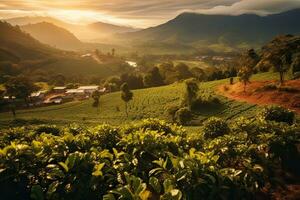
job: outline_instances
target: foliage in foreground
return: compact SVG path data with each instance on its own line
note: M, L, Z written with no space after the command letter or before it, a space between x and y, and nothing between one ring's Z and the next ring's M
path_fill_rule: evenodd
M299 140L299 124L291 125L279 122L260 120L255 121L242 118L226 125L221 121L213 118L205 129L213 131L213 137L204 140L202 133L187 134L182 127L154 119L145 120L132 125L121 127L115 127L108 125L100 125L96 127L82 127L78 125L71 125L65 128L38 126L23 127L6 130L0 134L0 186L1 199L104 199L108 200L121 199L232 199L253 199L264 187L270 189L276 185L277 181L274 175L276 170L294 170L288 163L292 162L295 169L300 168L298 155L295 151L295 145ZM222 128L213 128L214 124L221 125ZM219 133L225 126L226 131Z

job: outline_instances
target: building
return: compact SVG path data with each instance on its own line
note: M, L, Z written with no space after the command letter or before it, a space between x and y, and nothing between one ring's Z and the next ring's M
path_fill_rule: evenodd
M58 93L64 93L66 91L66 87L62 86L58 87L54 87L53 89L53 92Z
M39 91L31 93L30 97L29 95L30 99L43 99L44 98L47 91L43 90L41 91Z
M64 99L62 95L56 95L54 96L53 96L47 99L42 103L46 104L59 104L63 103Z
M71 98L75 98L80 99L87 98L88 96L88 95L84 90L80 89L67 89L65 93L67 97Z
M81 86L77 89L80 90L84 90L84 92L90 95L94 92L98 90L99 90L99 86Z

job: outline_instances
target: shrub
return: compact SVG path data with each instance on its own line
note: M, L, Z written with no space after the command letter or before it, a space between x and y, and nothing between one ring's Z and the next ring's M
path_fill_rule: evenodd
M279 122L284 122L289 124L293 124L295 116L295 115L292 111L282 108L284 107L276 106L266 106L258 115L258 117L262 120L274 121Z
M271 83L267 84L260 88L256 89L256 91L267 91L276 90L277 89L277 85L274 83Z
M115 147L118 142L120 137L119 133L117 129L109 125L99 125L92 130L90 134L91 134L91 140L99 144L103 149L108 148L106 149L111 149Z
M214 117L210 117L204 124L203 129L204 134L204 138L208 139L213 139L217 137L222 136L229 133L229 129L230 131L228 124L223 120L219 118Z
M278 87L279 92L280 91L294 93L299 92L299 89L298 89L294 87L288 86L280 86L282 87Z
M173 106L170 106L166 107L166 113L171 120L174 121L175 119L175 113L179 110L179 106L171 105Z
M216 106L220 105L221 103L218 97L214 95L205 93L201 93L203 94L199 95L197 99L193 102L192 107L193 110L198 110L202 108L204 108Z
M162 132L166 135L170 134L173 135L183 135L185 132L182 128L176 125L174 125L170 123L168 123L163 120L162 120L150 118L149 119L145 119L139 122L134 123L129 125L124 128L123 127L122 133L124 134L128 134L132 132L141 130L143 131L150 130L155 131Z
M175 121L180 124L183 125L187 125L190 121L192 118L192 112L186 107L182 107L184 108L180 108L177 112L176 110L175 117Z
M36 130L36 134L46 133L48 134L52 134L58 136L60 133L60 129L57 127L53 125L49 126L50 125L41 125L43 126L39 126Z

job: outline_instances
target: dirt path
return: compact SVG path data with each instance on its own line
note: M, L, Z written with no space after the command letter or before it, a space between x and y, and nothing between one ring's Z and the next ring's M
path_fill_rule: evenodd
M300 114L300 80L292 80L290 81L286 81L284 87L288 89L293 89L299 91L289 91L285 90L281 91L277 89L266 89L266 85L272 85L277 84L273 81L261 81L251 82L246 88L246 92L244 92L244 86L240 83L236 83L232 85L227 84L225 85L220 85L218 88L218 92L222 95L234 100L247 102L260 105L267 105L274 104L279 105L292 110Z

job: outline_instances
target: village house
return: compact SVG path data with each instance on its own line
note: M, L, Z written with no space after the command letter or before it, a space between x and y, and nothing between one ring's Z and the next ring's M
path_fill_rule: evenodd
M78 99L83 99L88 97L88 95L84 90L80 89L67 89L65 93L67 97Z
M41 105L43 103L43 99L44 99L47 92L48 91L42 90L40 91L39 91L31 93L31 95L29 97L31 104L30 102L30 106L39 105Z
M64 93L66 91L66 87L64 86L60 86L58 87L54 87L52 91L55 93Z
M94 92L98 90L99 90L99 86L95 86L91 85L92 86L81 86L77 89L80 90L82 90L86 93L90 95Z

